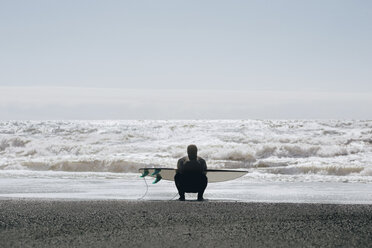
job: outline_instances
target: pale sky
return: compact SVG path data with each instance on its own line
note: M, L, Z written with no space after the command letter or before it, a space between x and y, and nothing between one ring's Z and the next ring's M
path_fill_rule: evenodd
M0 119L188 119L307 118L372 119L372 1L363 0L281 1L217 1L93 1L54 1L11 1L0 0Z

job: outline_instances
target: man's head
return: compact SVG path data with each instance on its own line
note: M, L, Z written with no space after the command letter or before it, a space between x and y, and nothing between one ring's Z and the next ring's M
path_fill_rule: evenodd
M196 159L197 157L197 149L196 145L191 144L192 145L190 145L187 147L187 151L189 159Z

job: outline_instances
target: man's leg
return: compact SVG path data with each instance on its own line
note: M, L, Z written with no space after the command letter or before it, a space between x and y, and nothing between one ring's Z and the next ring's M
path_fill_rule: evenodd
M208 180L206 176L202 174L200 182L200 187L198 193L198 201L200 201L204 200L203 195L208 183Z
M175 179L175 183L179 194L180 196L179 200L184 201L185 199L185 193L183 188L182 177L180 174L176 174L174 178Z

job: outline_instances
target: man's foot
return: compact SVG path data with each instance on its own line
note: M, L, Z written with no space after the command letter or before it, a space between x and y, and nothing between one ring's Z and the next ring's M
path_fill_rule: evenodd
M179 201L185 201L185 197L186 196L182 195L179 197Z
M203 192L199 192L197 198L198 201L204 201L203 194Z

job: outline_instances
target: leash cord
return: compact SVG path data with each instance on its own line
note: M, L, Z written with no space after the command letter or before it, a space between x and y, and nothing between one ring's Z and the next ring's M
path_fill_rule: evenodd
M148 192L149 187L147 182L144 176L143 179L144 181L146 186L146 190L144 194L139 198L136 199L138 200L143 200L147 194ZM178 193L177 191L177 193L169 200L173 200L177 197Z
M139 198L136 200L141 200L146 196L148 192L148 188L149 188L146 180L144 176L143 178L146 185L146 190L144 194Z
M176 198L178 194L178 192L170 199L170 200L174 200L174 198Z

